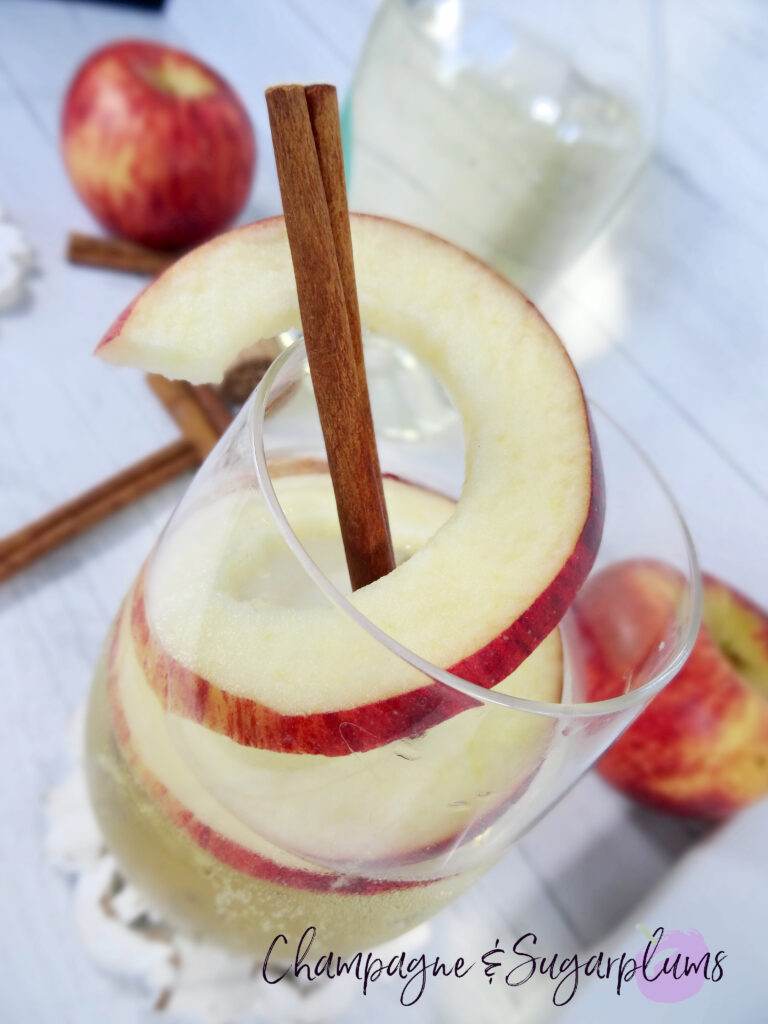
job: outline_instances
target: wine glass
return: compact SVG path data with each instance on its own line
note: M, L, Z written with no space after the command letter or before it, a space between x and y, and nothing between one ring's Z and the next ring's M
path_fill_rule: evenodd
M384 0L372 24L344 105L342 120L351 210L392 216L443 236L495 266L535 299L540 297L558 274L591 242L621 202L649 156L657 130L662 92L660 11L657 0L542 0L534 5L519 0Z
M92 800L105 837L128 877L177 928L238 951L290 961L306 929L316 929L312 951L349 955L406 932L464 891L563 794L678 670L692 647L700 619L701 589L694 548L674 501L649 462L605 412L590 407L606 479L607 514L597 562L562 622L509 677L491 689L474 684L425 660L365 614L364 590L351 596L303 343L299 339L282 353L193 481L118 612L94 681L88 716L87 765ZM438 433L378 438L397 559L406 560L448 518L461 491L464 470L462 424L455 412ZM618 587L607 602L600 587L624 571L662 574L664 588ZM614 674L594 672L600 642L613 657ZM390 679L389 698L371 704L367 692ZM259 676L261 704L249 695L249 682Z

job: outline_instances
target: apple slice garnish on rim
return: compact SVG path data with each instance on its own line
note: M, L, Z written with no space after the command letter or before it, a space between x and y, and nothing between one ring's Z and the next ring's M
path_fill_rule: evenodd
M409 346L445 385L463 419L466 449L464 490L450 517L410 560L349 598L364 615L421 657L485 688L507 677L556 626L592 567L602 531L603 497L600 462L579 380L565 349L548 324L516 288L487 266L438 238L396 222L358 215L351 219L361 317L366 327ZM241 743L297 752L345 753L419 732L426 691L440 691L436 721L466 707L468 699L457 693L454 707L442 688L383 651L377 659L377 644L364 635L350 645L351 638L364 632L329 607L276 624L273 663L283 682L263 700L264 672L256 672L247 637L264 639L257 612L246 602L230 602L222 623L238 623L239 652L224 634L201 651L190 631L200 626L181 615L164 615L160 603L150 608L152 629L166 654L195 677L199 704L235 698L270 710L269 729L255 718L242 729ZM106 359L197 382L219 380L236 355L252 341L300 324L293 270L282 217L224 234L182 258L144 291L107 334L97 350ZM359 728L338 750L339 724L357 713ZM295 735L298 717L306 719L307 738ZM259 645L258 663L269 665L269 652ZM229 732L232 716L224 715L222 731ZM368 680L362 697L358 680Z

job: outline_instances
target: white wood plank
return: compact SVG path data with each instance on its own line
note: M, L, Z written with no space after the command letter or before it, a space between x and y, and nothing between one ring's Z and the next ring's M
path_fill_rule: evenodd
M688 5L675 0L667 5L667 98L659 152L623 212L561 284L574 302L587 309L613 345L621 345L647 378L664 390L716 449L722 451L758 489L768 494L768 372L765 361L765 331L768 320L768 178L764 172L767 153L761 126L766 84L765 48L760 46L767 32L764 6L754 3Z
M768 439L768 376L764 362L764 326L768 319L768 300L765 293L766 245L743 232L735 220L724 215L660 165L650 170L636 197L609 234L591 250L561 285L576 303L584 307L604 331L611 345L620 345L658 385L662 387L711 440L723 449L757 487L768 491L767 466L763 455Z
M174 43L177 38L169 19L164 15L134 8L90 3L62 2L55 0L2 0L0 7L0 56L7 73L25 97L47 94L60 98L79 63L94 49L116 38L151 38Z
M520 842L520 849L575 935L577 948L595 945L614 927L627 917L694 841L695 835L690 824L640 808L606 785L595 772L591 772Z

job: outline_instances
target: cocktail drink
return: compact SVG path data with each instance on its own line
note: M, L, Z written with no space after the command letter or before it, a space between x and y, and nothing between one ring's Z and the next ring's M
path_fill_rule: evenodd
M361 314L366 326L407 349L442 382L463 424L437 439L381 439L379 452L398 568L350 595L333 495L302 344L287 349L204 465L122 604L94 683L88 723L89 780L97 817L125 872L177 926L260 956L277 934L291 947L309 926L317 928L315 951L354 952L404 932L458 895L557 799L679 667L695 636L697 570L687 534L662 484L632 445L606 419L588 412L577 376L558 338L522 295L489 268L439 239L395 222L356 216L352 227ZM223 235L181 260L138 298L101 343L105 357L196 381L217 379L237 352L254 339L299 326L295 287L284 223L279 218ZM609 700L583 703L588 639L579 633L578 594L600 566L631 555L658 558L673 566L685 582L660 617L661 628L626 669L626 693ZM597 423L610 494L607 513L594 418Z
M170 653L198 615L215 617L203 577L211 569L235 601L247 600L284 618L338 618L264 518L263 499L235 491L207 501L174 526L125 599L94 689L89 719L90 780L96 808L106 834L129 875L169 917L223 943L262 953L276 934L285 933L293 948L308 925L319 927L319 944L340 951L365 948L431 915L478 875L475 863L451 865L450 848L479 835L528 781L549 742L552 724L542 719L528 736L518 716L470 709L440 722L450 711L442 694L423 718L439 721L421 735L396 737L403 728L376 719L381 712L322 712L328 727L319 724L317 712L271 736L275 750L249 746L260 727L253 704L227 702L232 690L201 696L199 679ZM276 491L312 557L332 576L342 580L345 567L334 520L335 508L329 477L316 469L276 479ZM454 504L435 493L392 479L385 486L399 558L407 558L449 517ZM517 691L558 700L562 681L562 645L554 635L518 670ZM258 632L227 655L249 659L264 647ZM327 684L322 664L307 674L308 686ZM319 705L314 695L303 695L296 707ZM196 665L206 642L193 638ZM293 700L278 705L291 713ZM185 610L170 607L179 599Z

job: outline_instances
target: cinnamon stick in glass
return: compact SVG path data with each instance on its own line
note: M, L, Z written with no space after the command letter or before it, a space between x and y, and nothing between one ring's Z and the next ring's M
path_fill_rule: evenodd
M388 573L395 566L366 381L357 305L336 96L334 87L288 85L267 89L266 97L287 230L294 270L307 354L326 449L352 587L357 589Z

